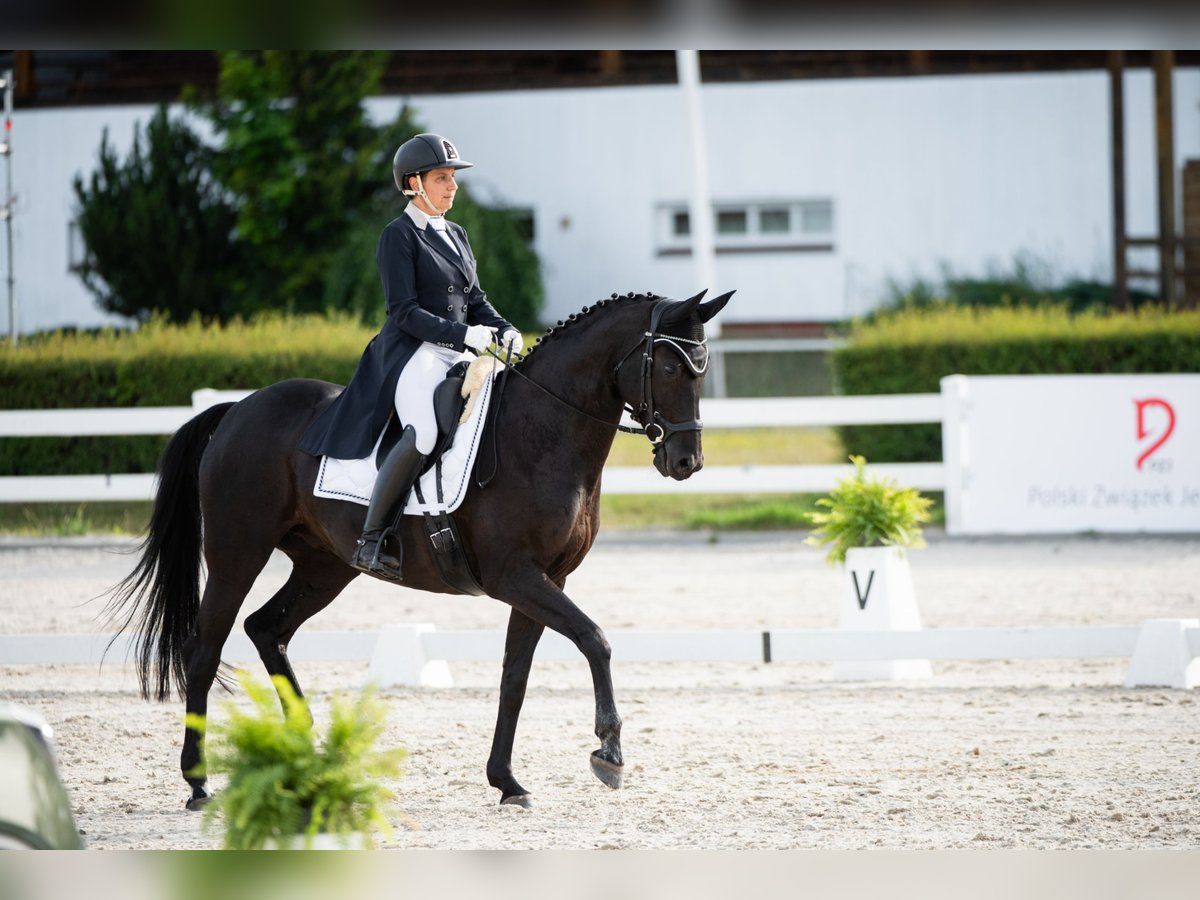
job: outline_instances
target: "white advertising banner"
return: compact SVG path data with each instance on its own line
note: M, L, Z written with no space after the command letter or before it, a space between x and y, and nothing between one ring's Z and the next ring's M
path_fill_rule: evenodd
M1095 532L1200 532L1200 375L952 376L941 380L944 401L943 444L947 475L947 531L960 534L1011 534Z

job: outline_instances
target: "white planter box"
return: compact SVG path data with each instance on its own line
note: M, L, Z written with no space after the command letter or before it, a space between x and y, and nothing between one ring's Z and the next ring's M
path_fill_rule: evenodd
M849 548L844 567L844 585L839 610L839 630L872 632L921 629L921 623L914 594L908 558L900 548L891 547ZM878 680L931 677L931 668L928 659L894 660L837 660L833 667L833 679L838 680Z

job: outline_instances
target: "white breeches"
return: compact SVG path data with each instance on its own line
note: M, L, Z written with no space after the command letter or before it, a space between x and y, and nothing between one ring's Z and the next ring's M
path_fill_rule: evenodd
M416 445L419 452L427 455L433 450L437 437L437 429L433 405L433 393L438 384L443 381L449 368L459 361L475 359L472 354L462 353L424 342L415 352L403 369L397 381L394 401L397 414L401 423L406 426L412 425L416 432Z

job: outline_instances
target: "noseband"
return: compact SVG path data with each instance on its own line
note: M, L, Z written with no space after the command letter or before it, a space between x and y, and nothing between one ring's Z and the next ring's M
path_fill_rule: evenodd
M698 419L676 422L671 422L655 409L653 393L653 352L656 345L663 344L672 348L678 354L694 375L701 376L707 369L709 358L705 338L698 341L662 334L657 331L663 315L671 305L679 301L665 299L658 301L652 309L649 327L644 336L644 342L639 340L622 358L613 371L614 378L618 375L620 368L638 348L642 347L642 357L640 370L640 401L636 410L628 402L624 407L634 419L642 424L642 429L620 429L632 433L644 433L656 448L675 433L686 431L702 431L703 423ZM697 362L683 345L702 348L704 353L702 362Z

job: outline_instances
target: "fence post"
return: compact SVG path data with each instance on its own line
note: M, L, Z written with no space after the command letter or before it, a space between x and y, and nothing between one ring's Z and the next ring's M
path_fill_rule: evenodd
M369 678L381 687L404 686L453 687L453 681L447 663L443 660L428 660L424 649L423 634L436 630L432 624L423 623L412 625L388 625L381 629L370 663Z
M959 534L965 531L964 513L966 488L968 483L969 443L966 419L969 408L968 399L968 377L960 375L950 375L939 380L943 402L942 423L943 470L945 483L944 504L947 534Z

